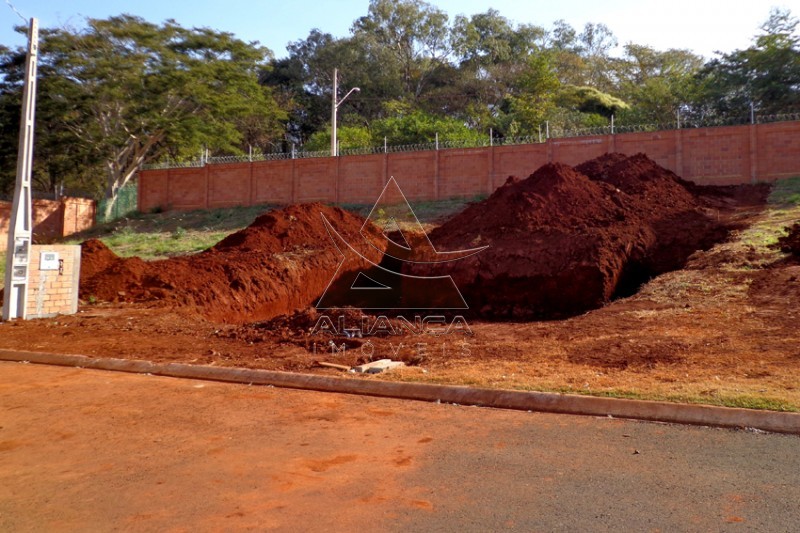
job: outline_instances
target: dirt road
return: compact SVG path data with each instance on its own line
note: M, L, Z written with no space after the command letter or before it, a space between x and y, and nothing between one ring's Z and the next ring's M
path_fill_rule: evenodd
M606 530L793 530L800 521L800 458L798 437L432 404L0 362L0 531L130 530L147 531L268 530L291 531L395 531Z

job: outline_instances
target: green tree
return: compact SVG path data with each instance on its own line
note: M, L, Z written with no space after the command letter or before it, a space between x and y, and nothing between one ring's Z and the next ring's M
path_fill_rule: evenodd
M516 26L493 8L488 11L468 17L460 15L455 18L451 39L453 50L461 65L476 68L487 68L493 65L522 61L530 54L541 49L545 36L545 29L531 25L522 25Z
M464 122L454 118L437 116L433 115L399 102L391 102L387 104L388 117L373 122L370 127L373 139L382 144L385 139L388 144L393 145L421 144L433 142L438 137L440 142L450 141L471 144L476 144L486 136L471 129Z
M675 122L679 110L692 104L697 98L697 75L703 65L703 58L689 51L672 49L662 52L647 46L627 44L623 58L618 63L614 74L619 80L619 95L632 106L621 114L621 118L627 123L646 123L671 124Z
M404 93L414 97L420 97L434 71L445 63L450 52L450 36L447 13L422 0L371 0L367 15L356 20L352 28L353 36L364 46L368 53L377 59L382 60L384 69L395 69L399 72Z
M524 69L515 82L517 92L507 97L503 107L506 115L500 119L503 133L512 136L533 134L555 108L555 95L560 85L558 78L553 66L551 54L545 52L529 56Z
M543 28L531 25L516 25L495 10L491 9L486 12L467 17L463 15L456 17L452 33L452 45L458 65L450 83L444 85L442 98L448 103L448 108L442 110L463 120L476 129L485 132L492 128L496 131L502 133L505 115L503 109L508 107L508 98L519 93L518 80L526 72L530 55L541 52L544 45L546 33Z
M345 126L341 127L337 127L337 140L341 150L373 147L374 143L369 129L362 126ZM328 129L315 132L303 146L304 150L309 151L330 151L331 141L331 137L330 126Z
M797 34L798 20L787 10L773 9L768 19L761 27L761 33L756 36L753 45L744 50L737 50L709 62L699 76L703 90L700 111L717 116L744 115L749 111L751 103L761 113L777 113L800 106L800 39Z
M580 46L580 52L585 64L585 84L603 91L609 91L614 89L614 80L609 76L613 62L608 53L617 46L617 41L611 30L603 24L587 23L579 36Z
M583 113L599 115L608 119L621 111L629 108L628 104L620 99L591 87L564 86L557 94L556 102L559 107Z
M231 34L205 29L184 29L172 20L158 26L137 17L122 15L105 20L87 19L85 30L48 29L41 31L39 79L38 147L54 140L48 134L55 132L62 136L58 142L80 147L90 158L102 162L104 188L110 210L118 192L143 164L165 156L187 157L198 153L201 147L239 154L248 143L281 135L285 114L276 103L269 89L258 84L258 74L270 56L267 49L235 39ZM246 136L240 130L246 125Z

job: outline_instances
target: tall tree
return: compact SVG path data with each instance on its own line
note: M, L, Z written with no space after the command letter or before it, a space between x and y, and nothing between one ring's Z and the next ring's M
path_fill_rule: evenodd
M587 23L579 36L580 52L586 63L585 84L603 91L613 90L614 81L610 76L612 60L609 53L618 45L617 40L612 31L605 25L601 23Z
M445 12L422 0L371 0L367 15L356 20L352 28L352 33L366 48L369 53L379 57L387 57L393 59L392 63L385 63L384 68L390 69L394 67L399 70L405 93L416 98L421 95L434 71L445 63L450 52L450 39L448 17Z
M620 118L629 123L650 123L671 124L675 122L679 110L687 108L697 99L697 74L703 66L703 58L687 50L676 50L658 51L651 47L629 43L624 48L625 52L621 60L616 62L614 75L618 78L620 96L631 105L631 109Z
M202 146L239 154L247 140L281 135L284 116L268 89L258 84L258 73L269 57L269 50L237 40L231 34L205 29L185 29L172 20L158 26L137 17L122 15L104 20L88 19L84 30L51 29L42 31L39 75L40 113L37 118L41 142L46 142L49 131L68 132L65 142L81 147L94 158L102 162L108 210L112 208L118 192L143 164L167 155L179 157L197 153ZM250 139L245 139L239 128L246 123Z
M797 34L798 20L787 10L773 9L768 19L761 27L761 33L755 37L753 45L744 50L737 50L709 62L700 75L705 91L703 102L705 112L718 116L733 115L745 115L751 106L763 113L778 113L800 106L800 39Z

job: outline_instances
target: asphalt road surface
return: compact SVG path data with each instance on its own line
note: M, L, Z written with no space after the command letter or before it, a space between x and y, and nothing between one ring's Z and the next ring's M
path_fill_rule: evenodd
M14 363L0 362L0 531L266 531L607 531L797 531L800 526L800 437L446 405Z

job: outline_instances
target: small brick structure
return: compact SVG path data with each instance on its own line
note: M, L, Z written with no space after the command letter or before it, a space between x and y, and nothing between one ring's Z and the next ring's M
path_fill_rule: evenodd
M90 228L94 225L96 212L96 202L91 199L71 197L65 197L58 200L35 199L32 203L33 242L42 243L49 242ZM0 251L5 251L7 246L7 236L12 208L11 202L0 201Z
M81 245L32 245L29 266L29 276L27 300L27 319L42 318L55 316L61 314L72 314L77 313L80 271Z

